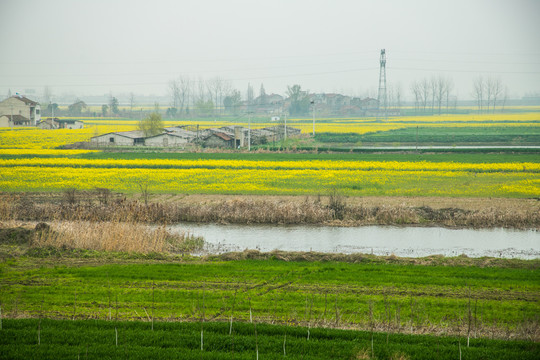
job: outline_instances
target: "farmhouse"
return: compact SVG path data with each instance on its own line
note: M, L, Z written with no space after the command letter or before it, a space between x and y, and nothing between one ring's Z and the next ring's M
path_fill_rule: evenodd
M235 147L235 139L232 137L222 132L213 132L208 135L202 139L202 145L208 147L231 148Z
M197 131L192 131L182 127L169 127L164 129L162 133L146 137L142 131L113 132L92 137L90 141L94 146L145 146L171 148L182 148L187 144L196 143L206 147L238 148L247 146L249 137L252 145L257 145L280 140L285 133L289 136L295 136L301 133L301 129L287 127L285 132L285 126L278 126L261 129L248 129L241 126L227 126L219 128L212 128L199 131L197 126Z
M21 115L3 115L1 116L0 117L0 127L25 126L31 126L31 120Z
M60 119L62 120L58 120L60 130L61 129L81 129L85 126L83 122L79 120L69 119Z
M59 119L57 118L48 118L44 120L43 120L38 123L37 122L37 127L41 129L45 129L49 130L54 129L58 129L60 125L59 124Z
M37 123L37 127L41 129L49 129L47 130L56 129L81 129L84 127L84 123L80 120L68 119L50 118L41 121Z
M21 95L14 95L0 102L0 124L2 127L15 126L35 126L37 122L39 122L41 118L40 111L40 104Z
M180 133L172 132L168 132L145 138L144 145L148 146L159 147L180 147L190 142L192 138L184 135Z
M133 131L121 132L113 132L97 136L92 137L90 141L92 145L103 146L136 146L145 145L145 137L143 132L138 130Z

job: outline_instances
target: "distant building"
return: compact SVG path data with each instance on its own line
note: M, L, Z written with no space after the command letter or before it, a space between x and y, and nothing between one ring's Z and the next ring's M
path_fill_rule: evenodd
M3 115L1 116L0 117L0 127L10 127L14 126L16 127L31 126L31 120L21 115Z
M39 103L29 99L21 95L14 95L0 102L0 127L21 126L35 126L41 119L41 111Z
M261 129L250 129L240 126L226 126L219 128L215 128L205 129L200 131L197 126L195 131L188 130L184 127L173 127L165 128L161 134L146 137L142 131L113 132L97 136L92 137L90 141L92 145L100 147L105 146L145 146L169 148L182 148L187 144L198 144L205 147L226 148L238 148L247 147L249 141L254 145L258 145L279 140L285 136L296 136L302 133L300 129L289 127L286 128L282 125Z
M47 118L47 119L40 121L37 125L38 128L43 129L51 130L54 129L59 129L60 126L58 121L60 120L57 118Z
M60 129L80 129L84 128L84 124L83 122L79 120L69 119L59 119L61 120L57 120Z
M37 123L37 127L41 129L49 129L47 130L56 129L80 129L84 128L84 123L79 120L70 119L48 118Z

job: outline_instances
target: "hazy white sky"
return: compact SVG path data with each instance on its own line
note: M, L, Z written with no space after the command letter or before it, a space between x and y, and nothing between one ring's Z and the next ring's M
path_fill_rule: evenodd
M268 92L285 93L287 85L299 84L313 92L340 92L352 95L377 95L380 48L387 51L387 77L389 83L400 84L407 98L412 80L441 74L453 78L459 99L471 98L472 79L480 75L500 77L515 97L540 90L540 0L376 0L370 1L326 0L180 0L172 1L98 0L86 1L64 0L0 0L0 95L34 88L39 94L45 85L50 86L55 94L73 93L79 96L108 93L166 94L168 81L181 75L206 78L218 76L230 80L244 94L249 81L257 93L262 82Z

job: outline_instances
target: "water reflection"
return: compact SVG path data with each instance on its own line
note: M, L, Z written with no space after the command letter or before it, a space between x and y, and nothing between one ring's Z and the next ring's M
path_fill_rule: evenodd
M198 224L185 223L172 226L171 231L186 231L204 237L207 244L206 253L219 253L249 249L255 249L265 252L277 249L287 251L311 251L333 253L371 253L377 255L392 255L407 257L421 257L436 254L448 256L456 256L464 254L470 257L481 257L485 256L509 258L534 259L540 257L540 233L534 230L482 229L483 230L465 229L451 229L432 227L401 227L379 226L349 227L289 226Z

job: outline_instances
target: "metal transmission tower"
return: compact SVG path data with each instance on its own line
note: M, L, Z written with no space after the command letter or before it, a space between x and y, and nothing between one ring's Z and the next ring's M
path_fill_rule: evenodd
M385 121L387 118L387 99L386 76L386 58L385 49L381 49L380 62L380 74L379 78L378 101L378 118L381 114L381 110L383 111Z

